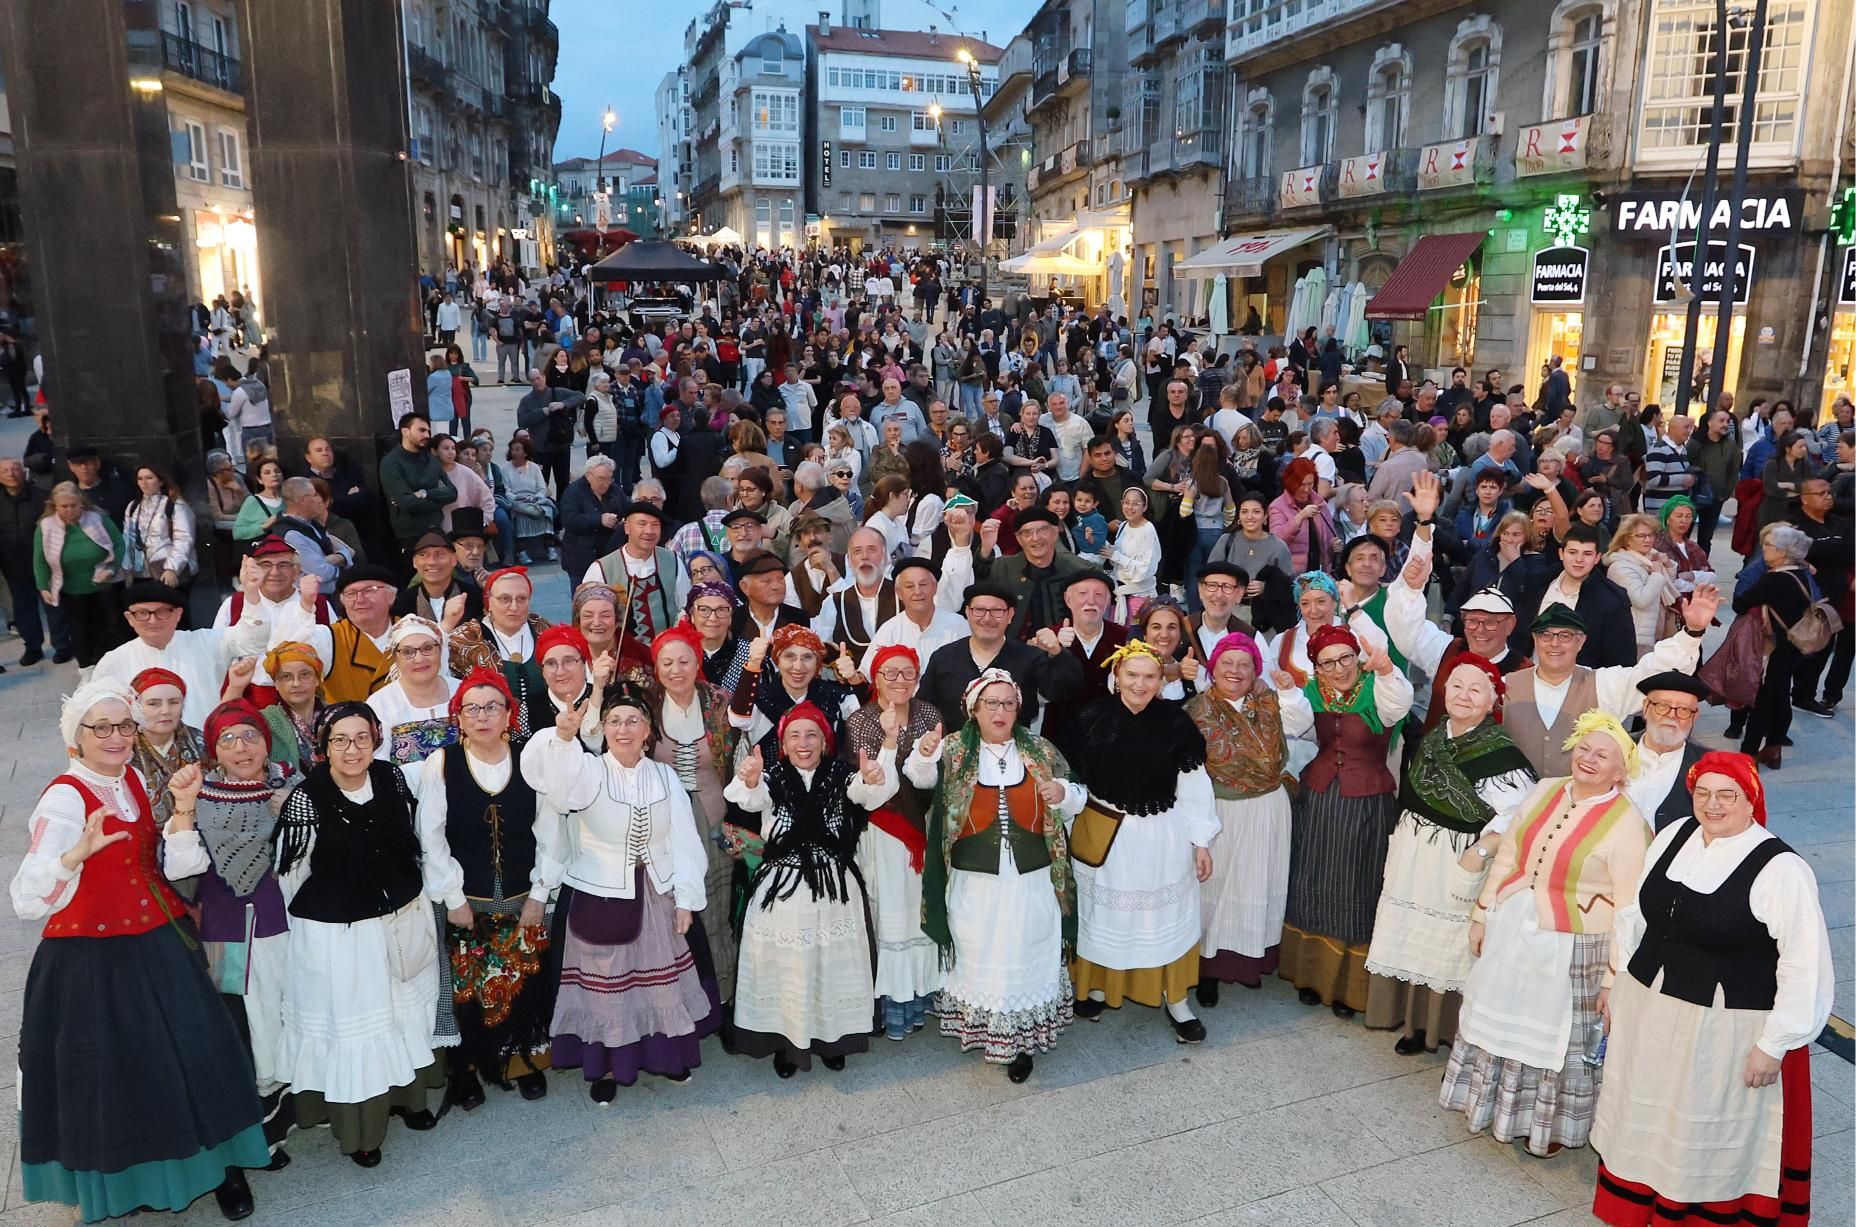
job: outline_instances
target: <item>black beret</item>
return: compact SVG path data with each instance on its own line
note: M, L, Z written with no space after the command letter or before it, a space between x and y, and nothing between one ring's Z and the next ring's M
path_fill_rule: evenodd
M1690 694L1700 700L1707 701L1712 693L1709 687L1690 674L1670 670L1651 675L1636 684L1640 693L1647 695L1655 691L1673 691Z
M140 604L157 603L183 609L187 601L177 589L155 579L145 579L129 584L123 595L123 605L125 609Z
M1016 514L1013 527L1014 533L1022 530L1026 525L1041 523L1061 528L1062 522L1056 514L1046 508L1033 506Z
M399 577L388 568L375 564L364 563L353 566L343 573L338 580L335 591L339 594L351 585L362 582L378 582L396 589L400 586Z
M1011 609L1015 610L1019 602L1017 594L1010 588L1002 584L986 581L970 584L963 593L962 606L963 611L975 598L984 596L1001 600Z
M737 521L749 520L759 523L764 523L763 517L758 513L744 507L739 507L725 514L721 522L725 527Z
M1082 582L1098 582L1106 586L1112 596L1115 586L1109 575L1100 569L1091 566L1080 569L1066 576L1062 584L1063 592Z
M918 569L926 570L938 580L941 574L940 565L930 558L909 555L894 563L891 569L891 579L899 578L905 570Z
M787 573L789 569L786 563L774 553L762 550L752 554L746 559L737 564L737 575L742 578L754 575L771 572Z
M1227 561L1213 561L1205 564L1199 569L1198 577L1201 581L1206 575L1221 575L1234 579L1242 584L1248 583L1250 576L1240 567Z

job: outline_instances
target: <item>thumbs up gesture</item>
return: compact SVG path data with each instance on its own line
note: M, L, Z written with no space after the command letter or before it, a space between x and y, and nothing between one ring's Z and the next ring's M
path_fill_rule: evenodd
M918 752L925 758L931 757L937 752L944 735L943 726L938 720L934 727L917 741Z
M1067 649L1076 641L1077 635L1070 619L1065 618L1057 634L1058 640L1061 646Z
M757 788L761 782L764 766L761 750L757 745L751 750L738 769L737 778L745 787L751 790Z
M865 783L874 786L881 785L887 776L882 765L865 750L859 750L859 757L860 774Z

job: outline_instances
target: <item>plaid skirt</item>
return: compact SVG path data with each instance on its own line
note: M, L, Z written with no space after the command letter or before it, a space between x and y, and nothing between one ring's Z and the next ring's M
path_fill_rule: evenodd
M1575 935L1569 975L1573 994L1573 1022L1566 1056L1559 1071L1544 1070L1491 1054L1458 1036L1452 1048L1439 1095L1440 1106L1464 1113L1471 1133L1487 1131L1504 1143L1523 1138L1530 1153L1544 1157L1552 1145L1585 1146L1591 1133L1603 1068L1586 1064L1586 1039L1598 1019L1597 1000L1609 962L1610 934Z

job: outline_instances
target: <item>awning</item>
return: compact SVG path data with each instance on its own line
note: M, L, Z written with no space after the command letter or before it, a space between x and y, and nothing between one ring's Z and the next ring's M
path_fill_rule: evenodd
M1001 262L999 267L1002 272L1017 274L1057 275L1087 277L1101 274L1105 270L1100 262L1087 261L1062 251L1040 252L1034 249Z
M1332 226L1314 227L1256 232L1231 237L1177 264L1175 270L1182 273L1223 273L1245 277L1260 276L1263 263L1293 249L1331 234Z
M1081 237L1082 232L1074 223L1065 226L1050 237L1032 245L1023 255L1053 255L1060 252Z
M1431 303L1448 284L1455 273L1481 245L1487 232L1479 231L1423 236L1398 265L1384 285L1366 305L1365 318L1416 321L1424 320Z

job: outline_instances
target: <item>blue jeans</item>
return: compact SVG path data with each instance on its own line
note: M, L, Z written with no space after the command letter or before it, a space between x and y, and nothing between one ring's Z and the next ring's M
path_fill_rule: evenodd
M31 577L19 579L7 578L13 606L13 624L26 650L42 650L45 638L45 626L49 624L51 641L54 652L63 652L68 646L68 632L60 609L43 605Z
M977 418L981 411L981 401L983 390L982 386L963 383L959 385L959 395L962 413L967 416L970 422Z
M1196 525L1196 536L1186 562L1184 581L1190 612L1197 613L1202 610L1197 590L1197 582L1200 569L1209 561L1212 552L1223 535L1223 529Z
M489 355L489 336L486 330L480 327L473 326L472 333L472 362L487 362Z
M493 519L497 529L496 545L497 553L502 565L507 566L514 564L516 549L516 541L512 517L506 508L499 503L496 507Z

